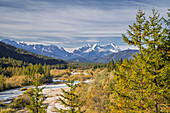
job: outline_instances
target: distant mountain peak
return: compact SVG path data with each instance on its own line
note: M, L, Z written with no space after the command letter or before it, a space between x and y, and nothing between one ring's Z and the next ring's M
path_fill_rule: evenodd
M106 45L102 45L98 44L94 43L96 44L87 44L80 48L73 51L73 55L77 55L85 58L86 57L90 57L94 56L103 57L113 53L116 53L120 51L120 48L114 44L112 43Z
M65 60L74 59L74 60L82 58L81 59L80 61L93 61L99 58L105 57L111 54L116 53L120 51L121 51L119 47L112 43L105 45L101 45L96 43L92 44L87 44L79 48L74 50L73 53L70 53L66 51L63 47L59 47L57 46L52 44L52 45L34 44L28 44L23 41L19 42L17 42L12 40L6 39L2 39L2 42L6 43L21 49L24 49L31 52L42 55L55 58L59 58ZM84 60L90 58L92 60Z
M36 54L30 52L22 49L19 49L9 44L3 43L1 40L0 42L0 55L1 59L3 57L9 58L8 57L18 60L23 61L28 63L39 64L39 63L44 64L50 65L61 64L65 64L67 63L62 60L60 60L49 57Z
M19 42L25 44L27 44L23 41Z
M97 44L93 44L92 49L92 50L96 50L94 49L99 45Z
M59 48L59 47L55 45L51 45L35 44L28 44L22 41L21 42L17 42L9 39L2 39L2 42L9 44L18 48L27 50L34 53L47 56L50 57L51 57L57 58L64 59L69 56L70 56L70 52L69 54L67 51L66 52L64 48Z
M116 45L112 43L108 44L112 46L112 47L116 47Z

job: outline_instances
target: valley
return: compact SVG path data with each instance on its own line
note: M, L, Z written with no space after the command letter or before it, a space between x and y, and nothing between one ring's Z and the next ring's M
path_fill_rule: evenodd
M22 42L17 42L13 40L6 39L2 39L1 41L7 44L9 44L18 48L27 50L27 51L38 54L50 57L64 60L68 61L83 62L92 62L103 63L107 63L112 59L114 59L114 61L123 58L121 59L127 58L131 59L132 58L131 54L134 54L139 51L137 50L127 50L121 51L119 47L112 43L106 45L92 44L87 44L82 47L78 48L80 49L76 49L71 53L67 52L62 46L61 48L55 45L48 45L50 46L40 44L30 45L26 43ZM110 58L111 54L113 56Z
M60 108L60 107L63 108L65 107L58 101L59 96L60 98L59 94L62 94L61 88L65 90L69 90L69 89L64 82L68 80L68 76L73 77L73 78L78 81L75 81L75 84L83 83L87 83L92 82L92 74L90 78L89 76L90 76L89 74L93 72L90 70L78 70L76 69L72 71L74 72L69 73L69 71L67 70L59 70L53 69L55 70L51 70L51 75L55 78L53 78L51 83L45 84L38 87L45 87L42 92L46 97L45 102L44 100L43 105L48 105L47 112L48 113L52 113L52 111L55 111L55 107ZM0 107L5 106L11 104L18 98L25 96L26 93L28 89L28 91L32 88L34 88L34 86L24 86L26 87L17 88L9 90L1 91L0 94ZM25 109L23 109L19 108L21 109L17 111L20 112L26 112L29 110ZM88 76L88 78L80 79L84 76ZM67 76L65 79L66 74ZM72 75L69 75L70 73ZM74 78L76 77L77 79ZM87 72L89 73L86 73Z
M62 0L27 0L23 1L19 0L0 0L0 12L1 16L0 21L0 113L137 113L170 113L170 11L169 7L170 1L166 0L146 0L142 1L130 0L70 0L66 1Z

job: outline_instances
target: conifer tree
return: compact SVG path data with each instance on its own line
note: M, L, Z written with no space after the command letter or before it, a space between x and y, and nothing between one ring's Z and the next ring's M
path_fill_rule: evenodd
M111 88L114 92L115 103L112 103L112 110L122 110L128 112L133 112L137 111L146 112L165 112L168 108L168 101L169 97L168 95L170 91L169 88L169 73L168 73L170 68L168 68L169 64L167 60L167 52L160 51L159 47L162 47L165 41L168 41L167 34L165 28L163 28L161 21L162 18L160 18L158 13L153 8L153 16L148 20L140 19L143 21L138 21L140 17L145 16L138 10L137 19L137 23L132 28L130 25L131 33L128 29L129 39L123 34L124 41L128 43L129 45L133 45L138 47L141 52L134 56L134 60L130 61L124 61L122 65L121 64L114 76L115 82L114 87Z
M82 113L86 111L81 111L81 108L84 102L84 101L81 102L79 98L80 96L80 94L75 94L75 92L77 85L74 84L74 80L68 80L68 83L65 84L70 88L70 91L66 91L62 89L63 94L59 95L64 99L59 98L59 100L61 103L62 104L67 108L65 109L61 109L63 108L57 109L56 107L57 112L64 113L68 112L69 113Z
M38 68L38 72L39 74L43 74L44 72L42 64L39 64L37 68Z
M132 26L129 25L130 30L127 30L128 36L127 38L123 33L122 37L123 36L124 43L125 42L130 45L137 46L139 49L139 55L138 53L139 57L138 58L143 56L142 52L141 52L143 49L145 45L145 43L146 37L148 33L147 26L148 28L148 23L145 18L145 13L140 9L139 9L136 16L136 23L132 24L134 25ZM144 77L142 73L144 68L142 66L142 68L136 65L134 65L134 67L132 69L137 79L135 81L131 81L132 83L134 88L137 87L141 88L140 89L140 97L139 95L135 95L136 97L134 98L138 98L137 100L141 102L139 102L140 104L140 108L142 108L141 105L142 107L143 99L143 83ZM134 61L136 64L140 64L138 65L143 66L141 60L136 60ZM124 68L129 68L129 65L128 67L124 66ZM133 85L138 84L135 86ZM134 90L133 87L132 89ZM134 69L135 67L135 71ZM131 72L130 74L132 74ZM130 79L129 77L128 79Z
M146 40L147 47L143 52L144 54L143 65L147 65L145 70L144 70L146 74L148 77L148 85L150 86L148 89L148 95L153 95L151 96L150 97L150 101L151 99L153 103L152 103L154 110L152 111L157 112L162 112L162 109L161 104L167 105L165 95L167 95L169 92L169 85L168 81L165 80L170 78L168 73L163 73L167 71L170 70L165 67L168 65L169 65L169 61L167 61L167 52L162 51L158 48L163 46L165 43L163 42L169 41L169 38L166 36L168 35L165 28L163 28L162 22L161 24L162 18L160 18L160 14L154 9L153 10L153 16L148 18L150 19L148 22L149 27L148 28L148 37L151 39ZM164 49L163 47L162 49Z
M1 75L0 76L0 90L4 90L5 88L5 78L3 74Z
M170 61L170 14L170 9L168 9L169 12L167 13L168 15L168 19L164 19L165 22L167 27L166 30L166 31L168 35L167 34L167 39L164 43L164 45L163 43L161 48L160 46L161 51L166 52L164 53L168 53L167 56L168 54L168 59L166 59Z
M48 66L50 65L46 66L45 76L48 77L50 77L50 66Z
M116 66L113 60L113 59L108 63L107 67L109 72L113 71L114 70Z
M42 96L43 96L42 91L45 87L40 88L39 86L40 86L39 78L40 79L38 76L39 75L36 75L33 82L33 86L36 86L34 87L36 88L32 89L33 93L33 95L29 95L31 100L31 104L26 106L29 110L31 113L46 113L46 110L47 106L42 106L42 101L43 103L44 99Z
M145 13L140 9L139 9L136 16L136 23L133 24L133 26L129 25L130 30L127 30L128 35L130 36L128 37L123 34L122 33L123 39L123 41L130 45L133 45L138 47L139 49L140 50L141 50L144 44L142 40L145 38L146 34L147 33L145 29L146 29L147 26L146 25Z

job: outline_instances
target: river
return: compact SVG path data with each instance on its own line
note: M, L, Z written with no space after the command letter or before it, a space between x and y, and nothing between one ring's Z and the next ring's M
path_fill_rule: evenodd
M34 87L32 86L26 86L24 87L18 88L2 91L0 93L0 101L4 101L10 98L14 98L18 96L19 95L20 95L25 91L20 91L21 88L25 88ZM46 85L42 85L39 87L45 87L44 91L45 90L51 89L62 88L67 87L66 84L56 84L56 85L52 83ZM59 80L55 80L53 77L53 82L63 82ZM75 84L80 83L80 81L75 81ZM87 83L90 81L83 81Z

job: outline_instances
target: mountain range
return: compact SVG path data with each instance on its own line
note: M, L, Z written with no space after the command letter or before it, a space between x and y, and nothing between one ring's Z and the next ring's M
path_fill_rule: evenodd
M116 58L124 58L124 56L131 58L131 53L135 53L137 51L133 50L129 50L122 53L119 47L114 44L111 43L107 45L91 44L83 45L85 46L78 48L80 49L76 49L71 53L67 52L64 48L56 46L57 45L48 45L48 46L40 44L36 44L30 45L26 43L22 42L17 42L12 40L6 39L2 39L1 41L7 44L9 44L18 48L23 49L24 49L33 53L42 55L55 58L69 61L86 62L93 62L108 63L111 59L111 58L117 54L118 54L118 57L117 57L116 56L114 60L118 60ZM121 57L122 54L128 54L123 56Z
M63 49L65 48L60 48L54 45L44 46L46 45L39 44L29 45L23 42L17 42L12 40L6 39L2 39L1 41L7 44L9 44L18 48L23 49L24 49L33 53L42 55L55 58L64 59L68 56L69 58L70 54L69 52L68 54L68 52Z
M14 59L23 61L28 63L37 64L41 63L42 64L52 65L59 64L65 64L68 63L60 59L55 59L50 57L44 56L29 52L29 51L22 49L17 48L8 44L6 44L0 41L0 58L4 57L7 58L9 57Z
M132 53L133 54L135 54L139 52L139 50L133 50L127 49L129 50L119 51L121 52L111 54L95 62L104 63L109 63L109 61L113 60L111 59L117 60L122 58L123 59L127 58L128 59L133 59Z

